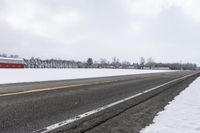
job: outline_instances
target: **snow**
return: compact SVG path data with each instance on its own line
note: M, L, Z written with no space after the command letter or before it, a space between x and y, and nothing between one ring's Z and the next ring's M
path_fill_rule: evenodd
M21 58L12 58L4 57L0 57L0 60L12 60L19 61L23 61L23 59Z
M200 78L197 78L188 88L183 91L171 102L165 107L164 111L162 111L155 117L153 121L154 123L147 127L143 129L140 133L200 133L200 99L199 101L200 95Z
M126 69L0 69L0 74L2 78L0 78L0 84L11 83L25 82L44 81L58 80L77 79L88 78L101 77L112 76L127 75L134 74L153 73L164 72L168 72L171 70L144 70Z

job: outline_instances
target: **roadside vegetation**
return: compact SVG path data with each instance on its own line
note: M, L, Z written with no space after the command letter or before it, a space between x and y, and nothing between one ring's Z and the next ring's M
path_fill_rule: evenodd
M199 69L196 64L190 63L177 63L179 62L173 63L165 63L153 61L155 60L151 58L146 59L143 57L140 58L140 62L120 61L121 60L116 57L113 57L111 62L104 58L103 58L97 61L95 59L95 61L91 58L89 58L85 61L66 60L58 59L42 59L33 57L29 59L24 58L24 62L25 62L27 68L102 68L121 69L143 69L148 70L146 69L163 70L195 70ZM19 58L19 56L18 55L14 55L0 54L0 57Z

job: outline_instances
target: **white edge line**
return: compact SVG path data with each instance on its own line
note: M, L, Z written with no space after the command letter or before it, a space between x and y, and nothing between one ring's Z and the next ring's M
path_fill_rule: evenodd
M79 120L86 117L94 114L104 110L108 108L112 107L116 105L124 102L139 96L146 93L150 92L164 86L177 81L194 75L198 73L194 73L194 74L187 75L182 77L168 82L158 86L152 88L142 92L129 97L123 99L110 104L104 106L90 111L77 116L71 118L60 122L49 126L39 130L33 132L31 133L36 133L40 132L41 133L45 133L49 132L58 128L69 124Z

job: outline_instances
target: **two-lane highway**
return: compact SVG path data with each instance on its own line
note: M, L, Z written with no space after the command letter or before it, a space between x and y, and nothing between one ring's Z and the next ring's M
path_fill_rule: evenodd
M43 82L14 84L0 85L0 133L23 133L36 131L45 127L84 113L109 104L144 91L154 87L184 76L189 75L196 72L190 71L178 71L176 72L161 73L149 74L144 74L123 76L111 77L88 79L81 79L75 80Z

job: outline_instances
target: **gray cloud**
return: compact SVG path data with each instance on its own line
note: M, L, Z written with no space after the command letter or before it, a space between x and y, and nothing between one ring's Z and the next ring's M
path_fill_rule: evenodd
M58 58L84 60L89 57L93 57L94 59L105 58L111 59L114 55L118 57L122 60L138 61L139 57L143 56L147 58L152 56L156 61L173 62L179 61L186 62L194 62L200 64L198 50L200 47L200 40L198 36L200 31L200 28L198 16L193 10L183 4L175 0L171 2L164 0L153 2L150 6L146 0L103 0L99 1L89 0L78 0L74 1L68 0L32 0L28 1L24 0L2 0L0 3L0 45L1 47L0 52L20 54L23 57L29 57L33 56L45 58ZM189 5L194 5L195 8L196 3L194 2Z

